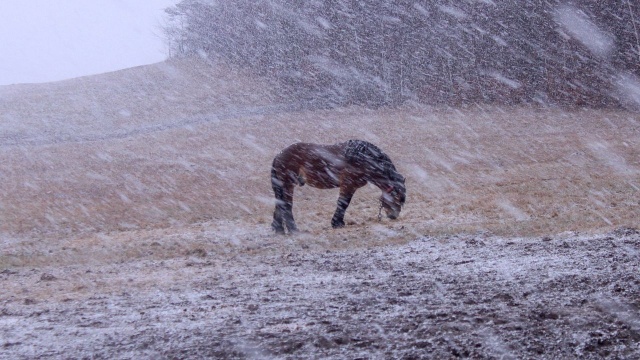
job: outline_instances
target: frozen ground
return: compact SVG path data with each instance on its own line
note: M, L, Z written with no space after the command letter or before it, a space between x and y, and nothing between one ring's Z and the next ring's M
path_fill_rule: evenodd
M489 108L446 109L413 107L375 111L360 109L291 111L286 108L287 98L272 92L270 86L227 68L216 73L195 62L174 62L55 84L0 87L0 237L0 358L299 358L303 357L368 358L640 358L640 235L636 230L640 213L640 115L618 111ZM362 188L347 213L347 228L331 231L329 224L337 193L306 188L296 189L295 212L302 234L278 237L269 231L272 206L268 177L270 161L279 150L294 141L335 142L359 137L381 145L407 179L408 201L399 220L376 222L378 190Z
M346 248L334 250L329 240L306 234L290 237L274 237L258 227L236 235L231 244L222 243L228 232L210 233L205 223L182 232L186 238L198 233L207 241L190 251L180 249L168 260L132 259L123 262L102 264L100 260L79 265L6 268L0 275L4 291L0 308L1 357L9 359L71 358L326 358L554 358L638 358L640 354L640 280L638 264L640 233L627 229L595 237L570 233L541 238L508 238L484 235L422 236L402 244L392 244L403 227L385 227L390 245L348 246L351 238L365 234L349 230L339 231L330 238ZM139 243L145 253L170 244L176 237L157 237L157 242Z

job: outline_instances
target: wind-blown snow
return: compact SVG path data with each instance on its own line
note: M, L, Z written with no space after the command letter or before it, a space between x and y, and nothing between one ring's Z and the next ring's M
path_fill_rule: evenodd
M317 110L291 101L263 80L218 63L214 68L204 60L185 59L93 77L48 84L3 87L0 105L0 202L0 357L15 358L417 358L421 357L524 358L636 358L640 354L638 302L640 236L638 232L639 114L621 110L564 110L523 107L471 107L455 109L414 106L374 110L355 107ZM333 143L359 137L376 142L388 154L407 179L408 199L398 221L377 221L379 189L367 186L357 191L347 212L345 229L331 230L330 222L338 191L296 187L294 208L301 234L277 237L269 228L274 202L268 174L273 156L294 141Z
M600 30L597 25L592 22L583 12L569 5L564 5L559 7L556 13L556 20L569 34L577 39L593 53L596 55L604 58L608 56L614 46L614 40L613 36Z
M615 83L617 90L621 97L632 104L636 108L640 108L640 81L637 76L629 74L621 74Z

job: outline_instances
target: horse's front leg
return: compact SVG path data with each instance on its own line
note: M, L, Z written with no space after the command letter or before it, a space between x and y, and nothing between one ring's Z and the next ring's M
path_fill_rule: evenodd
M337 202L337 207L332 219L331 224L333 228L340 228L345 226L344 217L346 210L349 205L355 191L350 189L341 187L340 192L339 198Z

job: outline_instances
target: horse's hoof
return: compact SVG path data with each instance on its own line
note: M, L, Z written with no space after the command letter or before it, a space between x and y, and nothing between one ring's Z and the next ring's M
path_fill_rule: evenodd
M343 222L332 222L332 228L336 229L345 227L345 223Z

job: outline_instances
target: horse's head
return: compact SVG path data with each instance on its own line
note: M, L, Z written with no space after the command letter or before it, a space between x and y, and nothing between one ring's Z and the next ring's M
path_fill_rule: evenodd
M401 209L405 202L406 198L405 178L396 173L388 182L383 189L383 192L380 199L381 208L385 210L387 217L393 220L399 216Z

